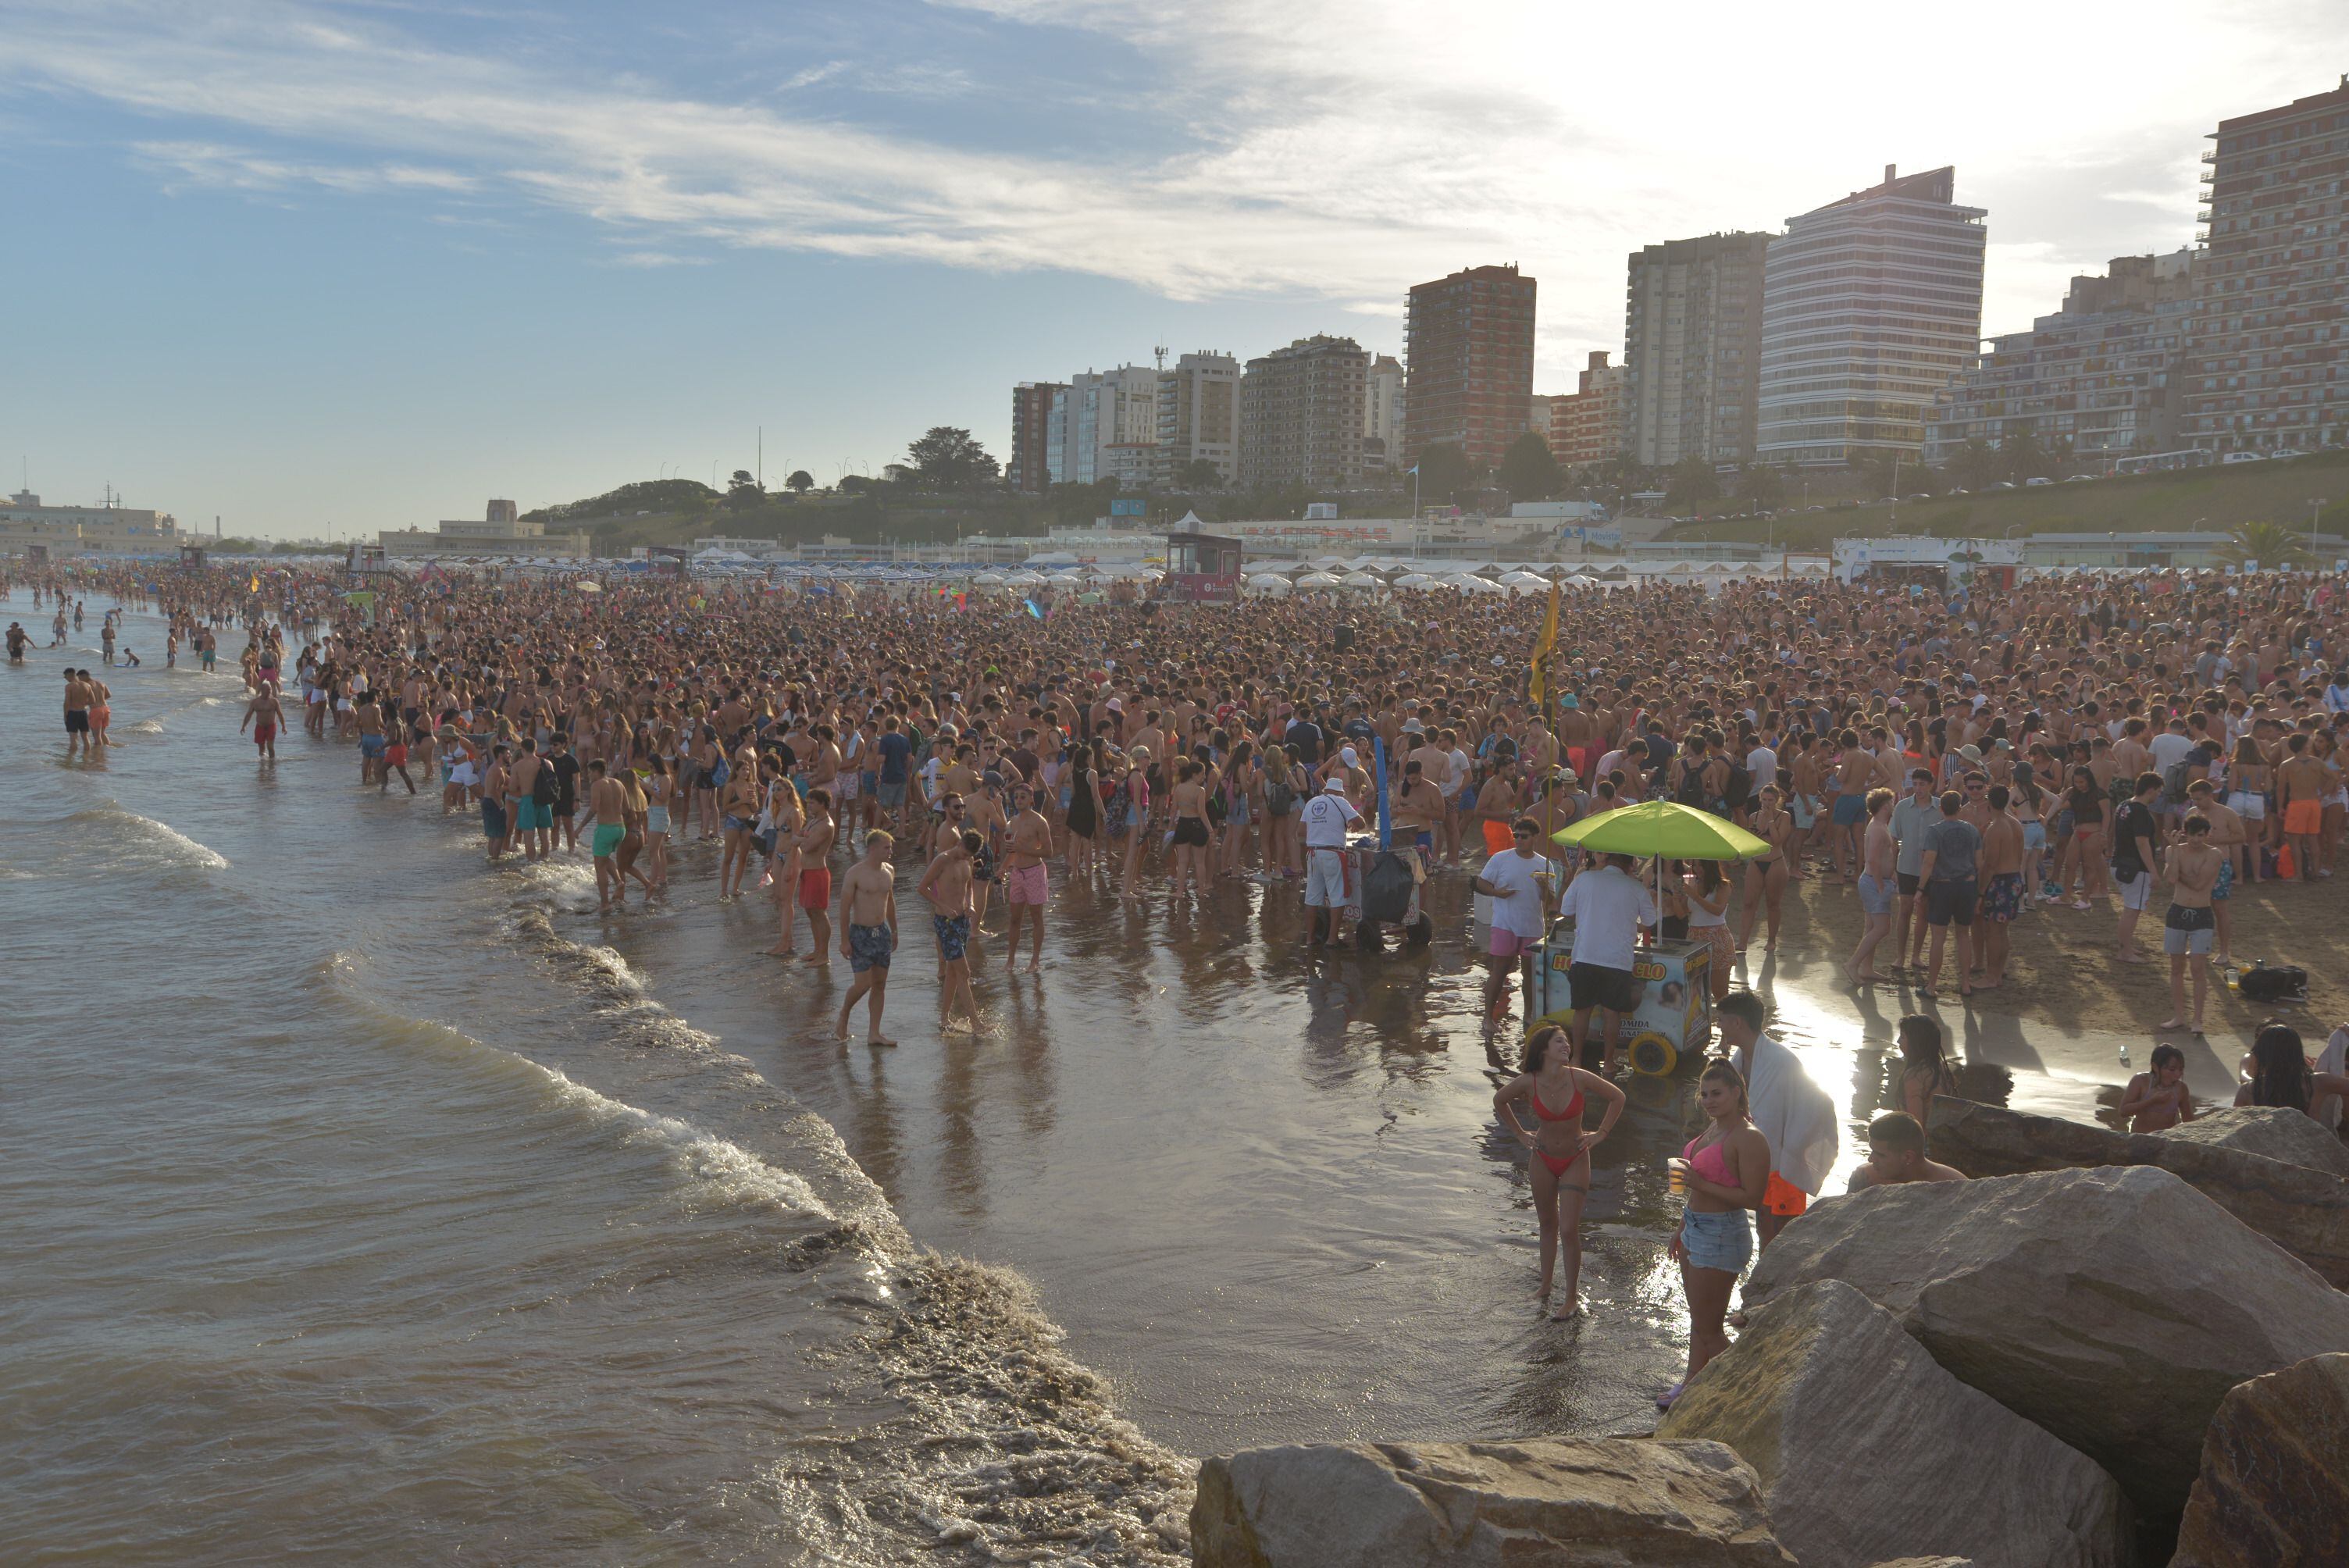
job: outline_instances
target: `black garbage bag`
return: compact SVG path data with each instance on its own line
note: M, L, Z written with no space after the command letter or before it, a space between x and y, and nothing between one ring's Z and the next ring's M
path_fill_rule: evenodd
M1381 853L1373 862L1364 880L1362 920L1385 924L1401 924L1406 918L1416 882L1410 865L1401 855L1389 851Z

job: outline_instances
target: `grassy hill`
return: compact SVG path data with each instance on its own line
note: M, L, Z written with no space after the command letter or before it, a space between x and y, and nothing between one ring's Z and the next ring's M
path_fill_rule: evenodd
M2244 521L2265 521L2304 531L2310 522L2312 499L2326 502L2318 525L2326 533L2349 534L2349 453L2334 452L2286 460L2235 465L1900 502L1840 503L1817 511L1781 511L1774 520L1730 519L1676 524L1663 537L1670 542L1733 541L1824 550L1834 539L1912 534L1956 538L1997 538L2044 532L2136 532L2205 530L2225 531Z

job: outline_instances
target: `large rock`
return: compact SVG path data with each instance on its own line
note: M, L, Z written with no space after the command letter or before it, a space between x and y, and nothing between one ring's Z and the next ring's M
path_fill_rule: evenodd
M1191 1518L1194 1562L1201 1568L1596 1568L1602 1564L1795 1566L1772 1536L1754 1471L1729 1449L1717 1443L1599 1439L1496 1443L1284 1447L1245 1451L1205 1462Z
M2349 1147L2337 1135L2302 1111L2282 1107L2229 1107L2212 1110L2164 1130L2159 1136L2178 1140L2232 1149L2349 1178Z
M1785 1292L1756 1311L1737 1342L1694 1379L1656 1430L1658 1439L1710 1439L1727 1444L1754 1468L1776 1538L1807 1568L1862 1568L1886 1558L1968 1555L1982 1568L2115 1568L2131 1560L2128 1511L2117 1484L2092 1460L1942 1369L1892 1315L1847 1284L1830 1278Z
M2251 1568L2255 1565L2349 1563L2349 1473L2344 1470L2344 1455L2349 1455L2349 1355L2322 1356L2240 1385L2228 1395L2209 1428L2171 1568Z
M2066 1119L2026 1114L1946 1097L1934 1099L1930 1146L1933 1156L1974 1177L2085 1168L2152 1165L2171 1171L2242 1222L2281 1245L2337 1286L2349 1288L2349 1180L2235 1147L2160 1134L2131 1134Z
M2234 1385L2314 1356L2349 1348L2349 1298L2165 1170L2129 1167L1876 1188L1819 1202L1760 1255L1744 1294L1755 1305L1817 1279L1842 1279L1892 1313L1947 1370L2098 1462L2157 1526L2175 1522L2194 1480L2205 1426Z

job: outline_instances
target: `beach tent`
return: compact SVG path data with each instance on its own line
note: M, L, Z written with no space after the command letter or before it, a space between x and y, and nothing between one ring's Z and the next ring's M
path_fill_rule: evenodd
M1246 585L1250 592L1278 596L1288 594L1293 591L1293 586L1287 577L1272 573L1262 573L1247 578Z
M1340 579L1340 586L1356 590L1382 590L1388 585L1383 579L1369 572L1357 570Z
M1414 572L1397 578L1392 585L1398 590L1425 591L1451 586L1440 578L1426 573Z
M1309 589L1334 589L1340 585L1340 579L1328 572L1317 571L1298 578L1295 587Z
M1463 573L1450 576L1445 580L1448 585L1456 587L1471 593L1506 593L1509 591L1495 582L1468 573Z

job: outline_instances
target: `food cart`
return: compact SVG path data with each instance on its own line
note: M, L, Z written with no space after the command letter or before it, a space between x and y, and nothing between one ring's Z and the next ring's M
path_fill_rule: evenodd
M1683 1065L1701 1062L1713 1037L1710 968L1713 952L1709 943L1667 938L1636 950L1633 975L1640 995L1636 1007L1623 1016L1623 1053L1635 1072L1652 1077L1671 1076ZM1573 921L1559 919L1532 956L1525 1006L1529 1029L1548 1022L1569 1026L1573 1013L1568 979L1575 930Z
M1433 922L1421 907L1424 873L1416 851L1400 843L1392 851L1413 868L1413 884L1401 920L1382 921L1365 917L1365 894L1371 870L1389 851L1381 849L1378 833L1367 831L1351 835L1345 852L1348 861L1346 882L1347 909L1354 923L1356 945L1365 951L1382 946L1381 932L1390 924L1401 932L1408 947L1425 947L1433 937Z

